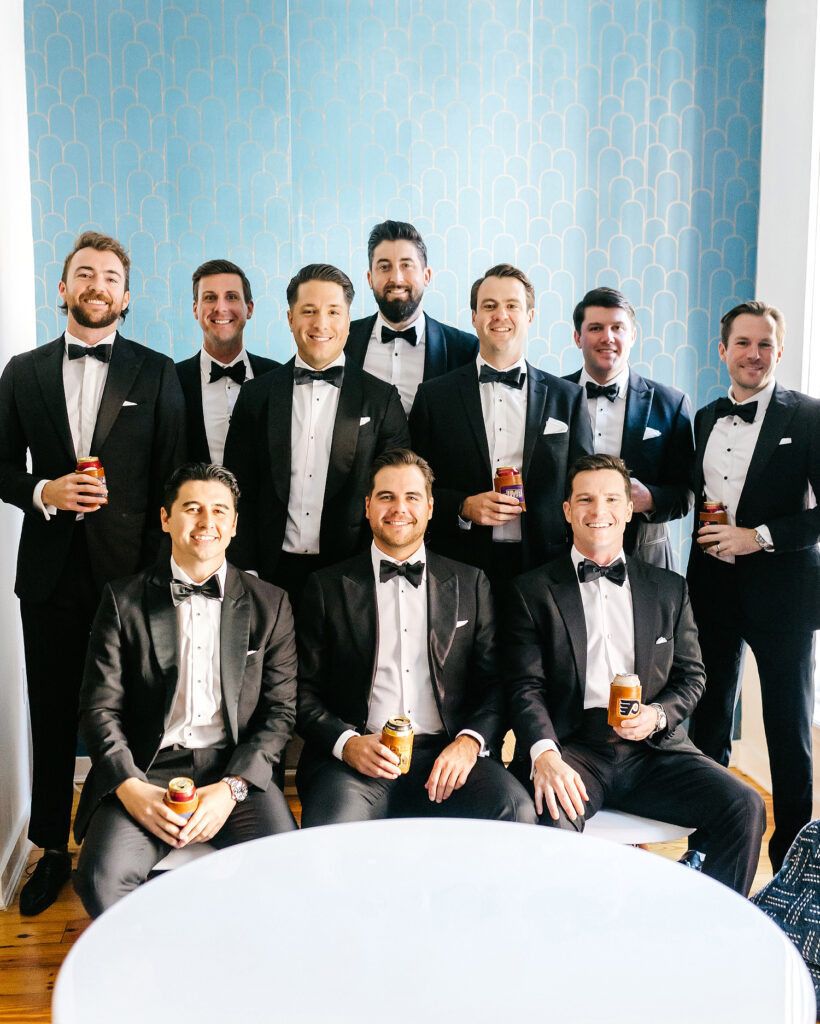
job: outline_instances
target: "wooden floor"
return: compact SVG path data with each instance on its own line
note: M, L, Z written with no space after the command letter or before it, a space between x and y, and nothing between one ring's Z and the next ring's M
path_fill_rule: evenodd
M71 886L67 885L54 905L42 914L33 918L20 917L17 899L6 913L0 912L0 1022L23 1024L30 1022L50 1022L51 997L59 968L72 945L90 922ZM686 848L685 839L677 842L653 845L652 852L677 860ZM753 886L754 892L771 879L771 869L764 851ZM766 802L767 815L770 823L763 845L765 852L771 830L772 814L771 799L768 794L762 793ZM288 799L298 822L300 815L298 801L294 796ZM76 847L72 844L71 849L76 861ZM33 854L33 863L39 854Z

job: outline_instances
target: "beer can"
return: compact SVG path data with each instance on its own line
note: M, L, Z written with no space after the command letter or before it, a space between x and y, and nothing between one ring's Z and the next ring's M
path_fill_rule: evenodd
M392 751L399 759L399 769L401 774L405 774L410 770L414 733L410 719L404 716L396 716L388 719L383 728L382 735L382 743Z
M105 486L106 482L104 470L99 457L90 456L78 458L75 472L80 473L84 473L97 479ZM98 499L100 504L108 504L107 496L103 496Z
M192 779L184 777L177 777L170 780L164 798L164 803L177 814L187 819L193 814L198 805L198 796L195 784Z
M620 725L624 721L635 717L640 713L641 695L641 686L638 676L633 674L617 674L611 682L607 721L610 726Z
M520 503L522 511L526 511L524 496L522 475L519 470L511 466L505 466L497 468L494 480L494 490L498 493L504 494L517 499Z

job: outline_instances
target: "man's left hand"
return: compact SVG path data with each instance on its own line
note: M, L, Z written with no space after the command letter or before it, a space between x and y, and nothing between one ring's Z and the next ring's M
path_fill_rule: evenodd
M440 803L450 797L453 791L463 786L477 759L480 747L477 740L467 735L463 735L458 737L443 750L434 763L429 777L425 785L430 801Z
M196 810L178 836L178 846L182 847L190 843L207 842L217 834L233 810L235 803L230 788L227 783L221 781L198 789L199 802Z
M645 485L635 478L631 476L631 497L634 513L644 513L654 511L655 505L653 496L651 492Z
M721 525L709 524L698 529L697 540L701 546L710 545L706 553L718 556L734 555L739 556L757 552L762 549L755 539L757 530L729 525Z
M638 741L644 740L654 732L658 725L659 718L657 708L641 704L638 715L623 721L620 726L612 726L618 736L625 740Z

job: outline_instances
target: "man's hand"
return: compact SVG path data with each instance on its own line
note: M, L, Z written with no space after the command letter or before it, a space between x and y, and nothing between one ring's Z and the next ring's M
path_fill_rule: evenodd
M511 496L493 491L488 491L465 498L460 514L462 518L480 525L491 526L499 526L511 521L522 512L519 500Z
M342 758L344 762L360 773L373 778L380 778L397 779L401 773L399 769L400 759L392 751L381 742L381 734L369 734L362 736L352 736L346 742L342 751Z
M571 821L584 814L584 803L588 798L584 783L579 773L566 763L557 751L549 750L539 755L535 762L535 773L533 778L535 803L538 814L543 814L544 803L554 821L559 819L558 802L564 810Z
M61 510L89 513L101 508L101 498L107 497L107 489L104 483L86 473L71 473L50 481L44 485L41 496L44 506L54 506Z
M612 726L618 736L625 740L640 741L647 738L656 730L659 720L657 708L641 704L638 715L623 721L620 726Z
M755 539L756 530L742 527L727 525L708 524L698 530L697 541L703 547L707 545L715 545L707 549L706 553L718 556L734 555L739 556L757 552L762 549Z
M180 845L178 839L181 829L186 823L183 817L173 812L163 801L165 790L157 786L132 776L120 784L115 793L130 816L146 829L169 845L175 848Z
M461 735L448 745L439 755L434 763L429 777L425 785L431 802L440 803L450 797L453 791L462 787L476 762L480 748L477 739L468 735Z
M180 832L178 846L183 847L191 843L207 842L217 834L233 810L235 803L229 785L223 781L212 784L198 789L199 802L197 808Z
M635 478L631 476L631 495L634 513L644 513L654 511L655 507L654 499L652 493L645 485Z

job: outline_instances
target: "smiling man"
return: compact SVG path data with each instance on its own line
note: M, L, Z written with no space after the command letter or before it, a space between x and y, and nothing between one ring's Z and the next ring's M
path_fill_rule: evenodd
M72 869L68 850L76 745L77 704L90 626L105 582L134 572L154 560L161 537L159 525L145 510L159 507L163 482L184 456L184 401L171 359L121 336L115 326L128 312L130 259L119 241L96 232L84 232L66 257L58 288L61 310L68 319L63 337L10 359L0 380L0 498L24 510L15 591L20 599L32 733L33 773L29 839L46 851L20 894L20 911L26 915L38 914L53 902ZM74 472L79 457L98 456L105 473L105 482Z
M488 583L482 572L426 551L423 537L433 509L431 468L411 450L390 450L374 461L365 507L373 538L370 549L337 566L318 572L308 581L300 623L298 730L306 741L296 777L306 826L398 816L447 816L535 822L531 799L498 760L502 735L502 697L497 669L492 605ZM381 742L382 726L394 715L410 718L415 735L409 772L400 774L398 757Z
M397 387L405 410L409 412L420 381L439 376L475 359L478 347L476 337L452 326L441 323L422 311L423 293L431 283L432 272L427 261L427 248L413 224L388 220L374 226L368 240L368 281L378 308L377 314L351 322L347 353L348 360Z
M176 368L185 397L187 414L187 458L220 464L223 460L225 441L233 409L243 383L280 365L275 361L247 352L243 339L245 326L252 316L254 307L250 282L240 267L226 259L214 259L200 265L193 274L193 313L202 331L203 343L198 355L177 363Z
M83 844L74 883L88 913L95 917L144 881L168 849L206 841L220 847L297 828L281 792L271 778L292 729L295 715L296 655L292 615L285 593L230 566L224 554L236 531L238 490L234 476L220 466L194 463L179 468L167 482L161 515L162 529L171 537L171 556L147 571L107 586L93 626L81 698L81 728L93 762L76 815L75 836ZM186 821L162 802L168 781L179 776L194 779L200 804Z
M704 689L704 673L685 581L677 574L623 554L623 536L633 512L629 473L620 458L597 453L580 458L569 471L564 513L574 535L571 553L522 577L513 583L505 660L516 751L513 770L532 792L541 823L582 832L585 821L603 806L703 830L709 842L704 872L746 895L754 878L765 821L764 803L756 792L696 749L680 725L691 713ZM643 687L639 715L613 728L606 723L610 684L615 674L636 673Z
M371 461L386 449L407 444L409 437L406 419L396 388L345 362L344 350L349 328L349 309L354 293L349 277L335 267L316 263L300 270L287 285L288 320L298 352L289 362L244 387L235 408L226 443L225 464L235 472L243 492L242 514L233 556L238 564L287 589L296 610L308 573L349 556L364 542L364 500Z

